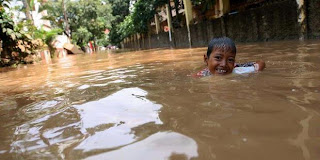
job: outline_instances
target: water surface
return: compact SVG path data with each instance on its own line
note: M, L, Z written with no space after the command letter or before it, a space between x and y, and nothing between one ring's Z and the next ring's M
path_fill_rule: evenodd
M23 66L17 69L1 69L0 78L0 159L204 159L217 159L221 160L242 159L307 160L320 159L320 112L319 108L320 96L320 41L289 41L278 42L243 44L238 45L237 63L263 59L268 67L262 72L251 74L194 78L190 76L204 67L203 58L206 48L186 49L158 49L120 53L102 53L90 55L78 55L55 59L51 63Z

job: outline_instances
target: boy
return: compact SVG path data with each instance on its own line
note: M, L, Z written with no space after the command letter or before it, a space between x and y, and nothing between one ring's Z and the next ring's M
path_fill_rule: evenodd
M226 75L232 73L232 72L240 74L243 73L247 73L264 70L266 64L262 61L252 62L241 64L236 64L235 62L236 52L236 48L235 44L230 38L226 37L221 37L223 38L215 38L211 40L208 47L207 54L204 55L204 63L205 61L207 67L201 71L196 74L197 77L213 75Z

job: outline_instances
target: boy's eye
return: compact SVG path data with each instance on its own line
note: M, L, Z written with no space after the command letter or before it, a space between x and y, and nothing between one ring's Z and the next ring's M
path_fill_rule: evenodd
M217 60L221 60L221 56L215 56L214 58Z
M235 60L234 58L229 58L228 61L232 63L236 61Z

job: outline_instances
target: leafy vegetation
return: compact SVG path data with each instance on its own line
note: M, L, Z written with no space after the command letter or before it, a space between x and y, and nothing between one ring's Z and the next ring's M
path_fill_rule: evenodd
M126 34L127 36L131 29L125 30L122 29L125 29L125 25L123 24L122 23L122 27L120 27L120 23L123 22L127 15L128 17L129 13L129 4L130 0L109 0L110 3L112 7L112 15L114 16L114 20L111 23L111 28L112 28L109 34L109 39L112 44L119 44L124 38ZM128 23L127 21L127 24L129 27ZM121 32L120 29L121 28L122 28Z
M53 1L51 0L44 3L40 6L40 11L47 10L48 15L43 17L42 19L48 20L51 22L51 26L54 28L59 28L63 30L64 31L66 30L65 26L62 24L66 21L65 20L63 12L63 4L62 6L63 1L59 0L55 0Z
M59 0L55 1L51 1L43 4L41 10L47 9L49 16L43 18L49 20L54 27L58 27L62 29L66 33L67 30L70 29L71 35L72 40L78 45L82 47L90 41L98 41L106 44L107 39L106 39L104 31L108 28L111 29L111 21L114 19L112 15L112 10L111 6L108 1L100 0L90 0L68 1ZM63 7L66 7L66 11L64 16L64 11ZM64 25L65 21L69 24L68 26ZM68 17L66 20L65 16Z
M124 38L128 37L133 34L138 33L146 33L150 30L149 29L150 20L153 18L157 8L166 4L170 1L167 0L138 0L134 5L134 7L133 12L128 15L119 23L120 18L116 21L119 25L113 25L112 31L112 35L110 37L111 42L115 44L117 44L121 42ZM216 2L216 0L191 0L193 5L193 6L197 6L201 10L201 14L205 14L207 10L212 9L212 8ZM113 8L116 8L120 6L124 6L124 4L122 3L111 3L113 4ZM175 1L175 8L178 8L178 1ZM116 15L120 13L122 12L116 12L116 10L114 10L113 14ZM179 22L175 22L179 25L181 23ZM181 20L179 16L177 20ZM111 0L116 2L118 1L116 0Z
M169 2L167 1L169 0L139 0L134 4L134 8L133 12L129 15L125 17L121 23L119 25L113 26L112 30L116 30L117 31L116 36L117 34L117 37L113 36L110 36L111 40L111 42L115 43L119 43L125 38L133 34L138 33L146 33L148 32L150 20L153 18L157 8Z
M55 50L55 49L52 43L55 38L57 35L62 33L62 29L58 28L54 28L56 29L52 29L49 31L45 31L47 30L41 29L35 30L34 34L34 38L37 39L41 39L47 46L50 52L51 56L52 57L53 57Z
M10 16L6 13L4 7L8 7L7 2L8 1L2 0L0 2L0 29L1 27L0 35L0 39L2 42L2 46L1 57L0 66L11 65L17 63L25 62L25 57L34 53L33 50L37 47L36 43L33 43L32 39L29 35L25 34L21 31L19 27L15 26L13 21Z
M34 0L22 0L24 6L23 8L27 16L27 20L15 25L9 15L6 14L3 8L6 7L7 0L0 0L1 4L1 18L0 22L1 26L1 38L4 48L1 56L4 57L11 56L11 53L16 52L20 54L27 53L26 55L31 54L31 51L25 48L19 47L19 43L27 44L34 39L41 39L49 48L52 53L53 49L51 43L55 36L63 32L67 35L69 35L73 42L80 46L86 46L89 41L105 46L111 42L113 44L119 44L125 38L137 33L148 33L150 21L153 18L157 8L169 2L168 0L138 0L135 4L131 14L129 11L130 0L83 0L73 1L67 0L41 1L42 5L39 11L47 10L48 16L43 17L43 19L49 20L53 28L59 28L46 31L42 29L38 29L34 26L32 21L28 16L34 4ZM107 29L111 30L108 36L103 32ZM193 0L199 3L202 0Z
M132 21L135 27L135 32L140 33L146 33L148 30L148 26L150 22L151 19L153 18L157 8L167 3L169 1L165 0L139 0L134 6L134 10L132 14Z
M94 0L80 0L77 2L72 2L68 3L67 8L67 12L71 31L72 35L72 39L80 46L82 46L90 41L94 41L101 40L105 39L105 35L104 30L111 27L111 22L113 19L111 12L111 6L108 2L104 1Z

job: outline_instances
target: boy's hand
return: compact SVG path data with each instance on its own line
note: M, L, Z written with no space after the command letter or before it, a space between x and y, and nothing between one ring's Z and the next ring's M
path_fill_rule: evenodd
M254 63L255 69L255 70L260 71L262 71L265 67L265 62L261 60L257 61L256 61L255 65Z

